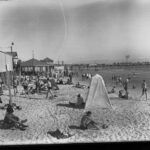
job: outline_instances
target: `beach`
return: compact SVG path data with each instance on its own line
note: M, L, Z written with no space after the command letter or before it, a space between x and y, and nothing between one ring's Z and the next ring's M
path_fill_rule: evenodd
M110 101L113 109L95 109L93 112L92 118L99 123L99 130L82 130L78 128L80 124L81 118L84 112L84 109L71 108L67 105L69 102L76 102L76 97L79 92L85 100L87 93L87 88L83 89L76 88L71 85L59 85L59 90L54 93L58 96L53 99L45 99L45 94L36 94L30 95L30 100L23 95L18 94L15 98L13 95L13 102L22 107L22 110L15 110L14 114L23 119L28 119L27 125L29 126L25 131L15 130L8 130L0 129L0 145L11 144L31 144L64 143L78 143L101 142L110 142L133 141L144 141L150 139L150 99L146 100L139 100L138 98L142 92L137 90L139 89L131 90L130 91L129 99L127 100L120 99L117 94L119 89L120 88L116 88L116 93L112 94L109 94ZM54 131L59 128L63 133L68 132L72 134L72 136L68 138L64 139L57 139L46 132L50 131ZM4 91L4 95L2 97L3 104L7 104L9 99L8 95L8 91ZM4 120L5 110L0 109L0 120ZM102 127L103 124L107 125L107 129ZM112 88L107 86L108 89ZM20 86L20 92L22 90Z

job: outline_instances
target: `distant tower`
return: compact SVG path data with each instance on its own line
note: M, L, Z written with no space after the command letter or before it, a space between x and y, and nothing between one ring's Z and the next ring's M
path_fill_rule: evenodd
M129 53L128 55L125 56L126 62L127 64L130 57Z

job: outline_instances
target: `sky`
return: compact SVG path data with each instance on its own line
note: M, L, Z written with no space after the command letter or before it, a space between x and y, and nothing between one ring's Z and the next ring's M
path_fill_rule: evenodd
M56 62L62 60L66 63L108 63L120 61L125 61L125 56L130 55L129 61L150 61L150 55L150 1L148 0L0 0L0 50L6 51L10 51L11 42L14 42L13 50L18 52L19 59L27 60L32 58L34 52L34 58L41 59L48 57L52 59Z

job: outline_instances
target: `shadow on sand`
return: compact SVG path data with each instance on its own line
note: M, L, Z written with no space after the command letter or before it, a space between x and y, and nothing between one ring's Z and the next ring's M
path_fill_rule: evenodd
M9 129L12 127L4 125L4 120L0 120L0 129L6 129L4 130Z
M75 103L70 103L66 104L57 104L57 106L65 107L77 109L84 109L84 106L80 107L76 106Z
M74 129L85 130L83 129L79 126L72 125L68 127L71 129Z

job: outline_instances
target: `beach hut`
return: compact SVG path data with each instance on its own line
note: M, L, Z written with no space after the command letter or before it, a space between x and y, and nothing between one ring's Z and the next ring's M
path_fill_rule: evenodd
M12 56L4 52L0 51L0 71L1 73L6 72L7 79L7 83L9 91L10 100L9 101L10 105L12 102L11 92L10 85L10 71L13 71L13 67Z

